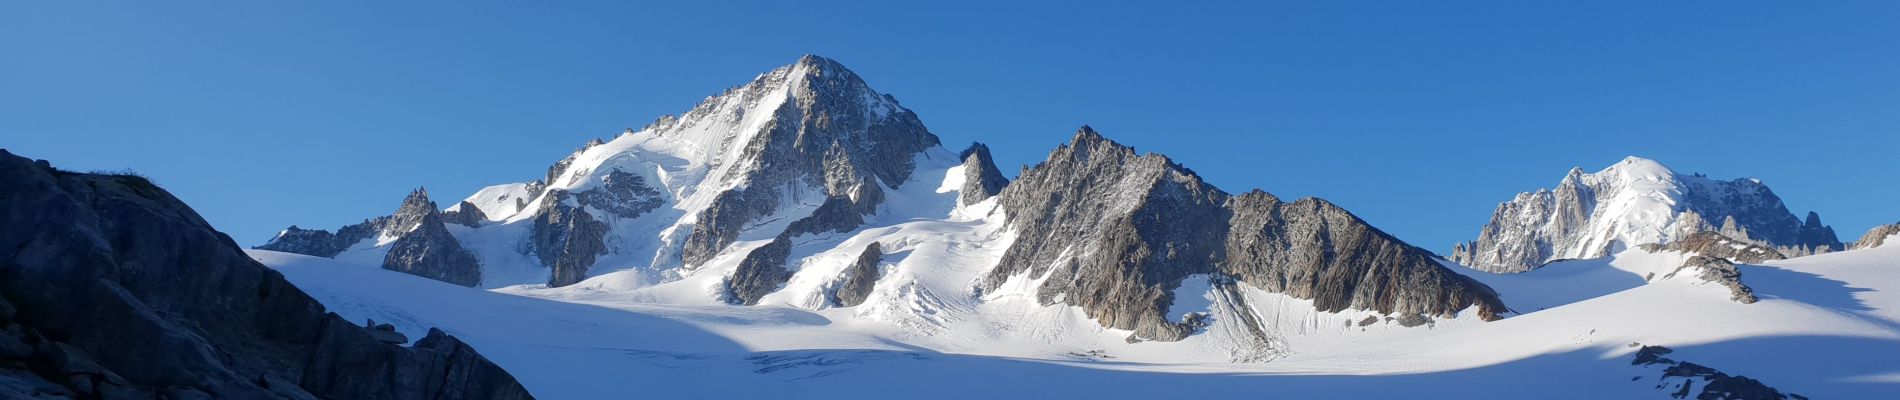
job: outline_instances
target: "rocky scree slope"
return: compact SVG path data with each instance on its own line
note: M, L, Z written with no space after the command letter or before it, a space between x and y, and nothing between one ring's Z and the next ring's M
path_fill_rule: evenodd
M1025 171L998 196L1017 238L981 284L984 291L995 290L1011 279L1039 279L1038 297L1043 304L1064 303L1077 305L1105 326L1134 331L1130 340L1179 340L1195 330L1193 321L1163 314L1174 301L1172 291L1191 275L1210 274L1228 277L1265 290L1311 300L1324 312L1350 308L1411 315L1451 316L1470 308L1489 321L1507 310L1489 287L1443 267L1432 253L1401 242L1325 200L1310 198L1289 203L1257 190L1235 197L1203 182L1199 176L1159 154L1140 155L1084 126L1069 142L1052 152L1047 160Z
M1455 244L1449 258L1455 262L1489 272L1524 272L1554 260L1600 258L1641 244L1671 242L1696 232L1718 231L1732 238L1773 247L1782 253L1809 254L1844 248L1830 227L1822 224L1818 214L1810 212L1805 220L1795 217L1766 185L1755 179L1716 180L1697 174L1680 174L1653 160L1631 157L1594 174L1574 167L1554 189L1523 193L1500 205L1474 241ZM1722 221L1719 226L1709 221Z
M73 173L0 151L0 290L0 398L225 398L266 399L366 398L389 399L526 399L531 397L513 377L458 340L434 329L411 348L381 342L365 329L336 316L274 271L250 259L230 238L212 229L200 216L170 194L139 176Z

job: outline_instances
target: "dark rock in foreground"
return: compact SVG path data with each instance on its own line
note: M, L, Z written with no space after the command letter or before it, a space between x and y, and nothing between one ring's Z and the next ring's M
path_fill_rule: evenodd
M532 397L506 372L458 340L434 330L412 348L381 343L369 331L332 313L278 274L249 258L231 239L217 232L181 201L140 176L69 173L0 151L0 290L0 398L459 399L526 399Z
M1742 376L1732 376L1713 368L1685 361L1678 361L1665 357L1674 350L1661 346L1641 346L1631 364L1637 366L1664 366L1664 370L1657 380L1657 389L1669 391L1672 398L1682 399L1686 398L1705 399L1746 400L1807 400L1804 396L1792 393L1784 393L1757 380ZM1640 346L1633 342L1630 346ZM1700 391L1695 390L1699 385Z

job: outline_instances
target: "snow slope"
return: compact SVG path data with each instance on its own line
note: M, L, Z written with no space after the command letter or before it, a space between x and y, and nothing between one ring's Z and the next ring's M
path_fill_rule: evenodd
M1203 294L1215 320L1207 330L1177 343L1127 343L1067 306L1038 306L1024 297L1025 284L974 297L965 279L981 272L971 261L994 257L999 248L956 242L973 237L1006 242L978 204L944 220L924 220L828 238L846 246L873 239L893 246L872 300L852 308L815 307L807 289L822 286L804 276L830 274L829 261L809 261L790 289L758 307L654 303L666 290L625 293L594 288L474 290L336 260L262 251L252 254L349 319L391 321L413 337L436 325L468 341L510 371L540 397L551 399L646 395L708 398L786 396L942 398L1060 396L1127 397L1278 394L1292 397L1523 398L1663 398L1657 372L1631 366L1632 342L1675 348L1672 357L1755 378L1782 390L1819 398L1874 398L1900 388L1900 301L1900 245L1741 266L1744 280L1762 300L1745 305L1728 300L1727 289L1685 273L1665 278L1687 254L1626 251L1608 259L1565 262L1518 275L1475 273L1522 313L1497 322L1446 320L1410 329L1384 320L1362 329L1355 322L1364 316L1315 313L1311 305L1242 287L1254 310L1223 310L1222 293L1209 284ZM1279 339L1258 362L1210 362L1240 324L1235 312L1254 314Z

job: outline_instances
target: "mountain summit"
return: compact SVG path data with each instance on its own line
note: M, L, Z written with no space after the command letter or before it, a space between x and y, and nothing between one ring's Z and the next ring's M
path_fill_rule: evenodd
M1603 257L1637 245L1669 242L1695 232L1718 231L1739 240L1756 241L1796 254L1843 249L1832 228L1822 224L1818 214L1810 212L1805 221L1790 213L1780 198L1758 179L1715 180L1699 174L1679 174L1657 161L1632 156L1593 174L1574 167L1554 188L1522 193L1499 206L1476 240L1455 245L1451 260L1482 270L1494 272L1525 272L1553 260Z
M833 60L807 54L796 62L759 75L750 82L708 98L683 114L664 116L644 128L607 140L594 140L550 166L541 180L487 187L456 206L457 216L480 215L483 222L464 217L447 230L478 255L482 271L468 272L489 287L531 283L565 286L604 272L634 268L658 271L704 265L749 231L769 236L822 207L844 210L836 215L872 215L888 190L906 184L916 167L912 159L931 149L948 155L916 116L890 96L876 92L856 74ZM259 248L359 261L382 260L396 242L389 229L414 229L410 226L385 226L389 218L381 217L339 230L336 234L293 227ZM404 221L435 212L432 205L428 213L406 212L396 216ZM428 228L441 225L435 218Z

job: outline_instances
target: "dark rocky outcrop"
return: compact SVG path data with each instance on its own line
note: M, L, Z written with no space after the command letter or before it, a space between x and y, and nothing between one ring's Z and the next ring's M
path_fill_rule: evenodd
M801 235L832 232L839 233L849 232L863 223L862 215L867 214L872 206L860 204L856 201L875 202L881 200L875 192L861 194L857 201L844 197L830 197L809 215L791 223L769 243L748 253L727 282L726 289L728 300L734 304L755 305L758 299L782 287L792 277L792 272L784 268L791 251L791 240Z
M1741 281L1741 273L1734 264L1726 259L1703 255L1698 255L1691 257L1675 270L1664 276L1664 279L1671 278L1688 269L1699 269L1698 278L1706 281L1723 285L1731 290L1731 300L1745 304L1751 304L1758 301L1751 288Z
M648 184L642 176L615 169L605 176L600 187L575 193L579 204L595 208L620 218L635 218L660 206L663 200L660 192Z
M1787 259L1777 250L1746 241L1738 240L1714 231L1704 231L1691 234L1666 244L1645 244L1640 247L1648 252L1675 251L1720 258L1742 263L1759 263L1765 261Z
M366 220L360 223L344 226L334 234L326 230L317 230L303 229L293 225L265 244L253 248L259 249L323 257L332 257L367 239L373 238L383 230L383 226L390 220L389 215Z
M725 292L728 303L743 305L756 305L759 299L779 289L792 276L792 272L783 268L791 249L791 243L788 235L781 234L767 244L751 251L739 264L730 278L725 282Z
M437 331L410 348L381 343L367 330L332 313L275 272L251 260L231 239L217 232L181 201L139 176L66 173L48 165L0 152L0 291L0 398L71 397L75 398L440 399L525 399L531 397L511 376L464 344Z
M896 99L875 92L855 74L834 61L807 54L795 64L774 71L735 91L764 93L768 87L789 86L793 98L772 112L774 117L768 130L752 136L749 142L732 144L743 148L738 159L729 161L744 168L727 169L724 176L707 177L721 181L748 183L744 188L719 193L710 207L699 214L681 253L683 263L689 266L701 265L734 241L742 227L777 211L780 204L795 201L810 188L821 188L824 198L847 197L865 211L883 197L882 187L900 187L914 171L913 156L940 143L938 137L928 132L913 112L896 105ZM673 124L687 119L662 120L655 124Z
M1900 233L1900 223L1877 226L1871 229L1858 240L1853 243L1853 249L1868 249L1878 247L1884 245L1889 237Z
M481 283L481 264L479 259L461 246L460 241L450 234L444 223L442 214L436 210L435 204L429 200L425 189L418 189L410 194L386 227L385 232L398 238L392 242L382 264L382 268L463 286L475 286ZM409 226L404 230L395 230L404 225Z
M1743 376L1727 374L1713 368L1685 361L1674 360L1667 357L1674 350L1661 346L1643 346L1633 342L1630 346L1641 346L1635 355L1631 364L1635 366L1660 366L1665 368L1657 379L1656 389L1669 391L1672 398L1718 399L1729 400L1807 400L1804 396L1792 393L1784 393L1757 380ZM1697 383L1701 383L1699 391L1693 391Z
M844 271L844 275L840 281L834 295L836 305L842 307L849 307L861 304L866 300L875 286L877 279L881 276L878 265L883 255L881 244L874 242L867 246L855 262Z
M1358 309L1411 315L1451 316L1475 304L1479 316L1489 321L1505 308L1495 293L1483 284L1443 267L1430 252L1411 246L1375 228L1340 207L1322 199L1306 198L1288 204L1269 194L1257 190L1233 198L1228 204L1233 214L1222 270L1240 280L1267 291L1313 300L1316 308L1323 311Z
M1008 181L996 166L990 154L989 148L981 143L972 143L970 147L960 152L959 157L963 162L962 166L965 180L960 192L960 204L968 205L983 201L1000 193L1007 186Z
M1194 330L1162 314L1173 301L1171 290L1192 274L1227 274L1256 287L1313 300L1328 312L1349 308L1448 316L1473 305L1484 319L1493 319L1505 309L1493 290L1439 265L1432 254L1397 240L1323 200L1305 199L1288 205L1259 190L1235 198L1205 183L1195 173L1158 154L1140 155L1084 126L1073 139L1005 188L998 196L1018 237L979 288L992 291L1014 275L1047 276L1038 293L1045 305L1059 301L1077 305L1105 326L1134 331L1135 338L1176 341Z
M446 223L462 225L472 228L477 228L488 219L487 215L478 207L467 201L462 201L450 209L441 213L442 220Z
M551 288L570 285L586 279L588 270L598 257L606 252L605 240L609 227L606 223L596 219L582 207L572 203L575 196L562 189L550 189L544 196L540 209L534 220L531 241L535 254L541 262L551 270L548 284Z

